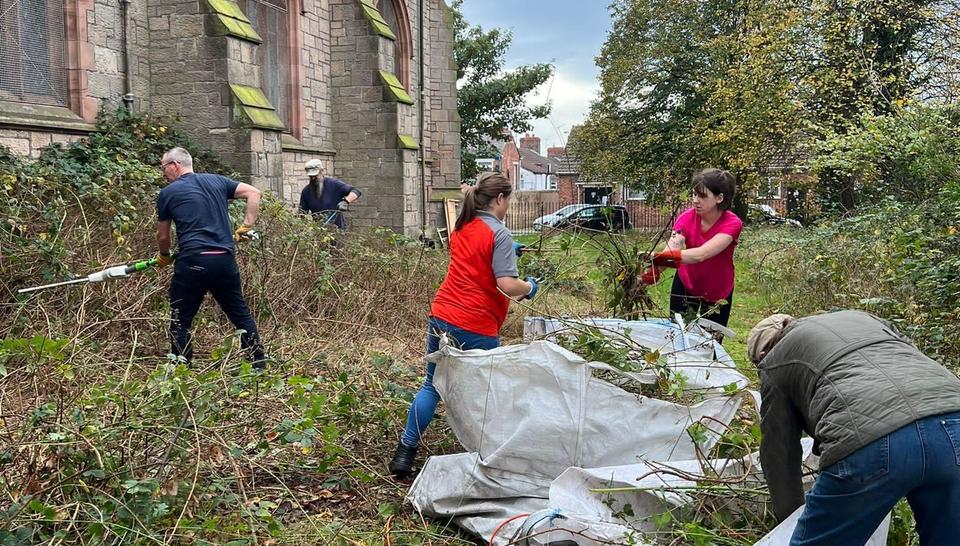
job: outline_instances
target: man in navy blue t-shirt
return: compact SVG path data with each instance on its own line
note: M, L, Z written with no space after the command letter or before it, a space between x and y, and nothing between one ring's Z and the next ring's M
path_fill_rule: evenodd
M336 178L324 176L325 169L321 160L313 159L305 163L305 171L309 178L309 183L303 188L300 198L299 209L303 212L315 215L317 217L324 215L325 220L336 225L341 229L346 229L346 224L342 213L348 209L348 205L360 197L361 193L357 188Z
M178 147L166 152L161 161L162 176L171 184L161 190L157 200L158 226L157 236L159 265L171 265L171 222L176 225L178 251L174 273L169 292L172 319L170 329L172 353L192 359L191 324L206 294L210 292L236 328L245 330L241 337L241 345L257 368L264 368L265 356L256 325L242 294L240 274L234 256L234 242L251 230L258 216L260 192L256 187L218 175L193 172L192 158L188 151ZM229 199L245 199L246 209L243 224L233 231L227 210Z

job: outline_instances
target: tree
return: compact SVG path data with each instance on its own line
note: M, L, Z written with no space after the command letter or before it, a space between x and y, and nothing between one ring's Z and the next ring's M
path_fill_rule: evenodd
M814 54L808 82L812 92L806 107L814 127L813 132L819 141L843 142L845 135L863 130L862 121L876 115L892 113L897 105L910 97L926 79L917 58L921 37L933 24L932 0L816 0L810 16L812 34L817 37L817 49ZM827 166L818 173L818 193L823 208L840 212L851 210L857 205L858 185L862 183L848 171Z
M776 3L753 0L619 0L612 5L613 28L597 60L601 73L601 93L573 146L587 176L626 183L656 196L686 188L693 170L710 165L735 171L743 187L755 183L762 168L799 133L800 93L797 84L797 51L805 36L795 30L801 7L790 2Z
M458 94L458 112L461 119L462 179L473 179L479 170L476 164L477 152L489 149L491 141L502 139L504 131L523 132L531 130L531 120L547 117L550 112L550 105L528 106L526 100L528 95L552 76L553 68L548 64L524 65L510 71L503 71L505 54L512 40L511 32L498 29L486 31L479 26L469 26L460 9L463 0L455 0L452 5L454 20L455 44L454 51L459 85Z
M780 3L755 0L618 0L612 5L613 29L597 61L601 69L602 94L593 107L576 148L588 176L620 178L651 193L685 186L692 170L709 164L735 171L743 189L750 191L772 162L814 154L845 153L841 146L862 141L864 121L880 117L890 124L912 98L956 97L957 67L960 63L960 47L952 32L960 27L956 0L788 0ZM866 185L903 177L889 168L897 162L881 160L871 170L839 168L842 163L815 156L816 191L823 210L842 212L855 207Z

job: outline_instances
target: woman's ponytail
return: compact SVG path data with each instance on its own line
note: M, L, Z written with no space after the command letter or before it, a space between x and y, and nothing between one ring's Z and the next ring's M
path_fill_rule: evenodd
M500 194L508 197L512 192L512 185L502 174L494 172L485 172L478 176L476 184L468 188L464 197L463 206L455 224L455 230L459 230L465 225L474 219L478 210L487 210Z

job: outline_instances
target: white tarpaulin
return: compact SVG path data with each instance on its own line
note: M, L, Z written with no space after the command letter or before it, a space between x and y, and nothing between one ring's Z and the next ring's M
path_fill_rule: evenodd
M704 389L705 400L688 407L635 394L594 376L597 370L616 372L606 364L590 362L546 340L482 351L460 351L447 345L427 358L438 365L433 381L445 402L447 422L468 453L430 457L412 486L407 497L424 516L450 518L459 526L488 540L501 523L520 514L532 514L536 527L528 544L546 544L551 540L570 540L581 546L627 542L624 533L630 533L634 544L644 545L634 530L653 530L648 518L689 502L682 488L693 487L704 470L701 461L736 414L745 393L725 397L723 387L734 383L742 388L748 383L721 346L705 335L685 332L665 321L592 320L589 325L664 354L671 370L685 374L689 386ZM552 335L571 327L569 322L528 318L524 334ZM756 463L756 454L744 460L708 461L718 474L742 475ZM504 525L492 543L503 546L522 529L523 517ZM590 491L608 487L645 488L611 496ZM706 429L696 446L687 429L698 420ZM771 534L792 532L787 521ZM640 382L652 379L643 373L631 375ZM624 503L630 503L632 516L624 517Z
M612 370L603 363L589 363L575 354L547 341L536 341L530 344L503 347L490 351L461 351L448 346L428 357L438 365L433 381L446 402L446 420L469 453L430 458L410 490L409 498L426 516L455 517L457 524L488 539L497 524L512 515L547 508L551 482L569 467L589 468L638 463L643 460L695 460L698 448L685 430L700 419L707 432L699 451L707 453L740 407L742 396L716 396L690 407L633 394L593 376L594 369Z
M803 511L802 505L792 514L772 531L753 546L787 546L800 517ZM885 546L887 543L887 538L890 522L890 515L888 514L868 541L864 546Z
M529 340L543 338L552 339L559 335L575 336L586 328L593 328L613 339L626 338L638 345L652 351L657 351L666 358L667 366L673 373L683 373L689 386L696 389L720 389L733 383L739 388L747 388L749 380L736 369L735 363L723 347L699 329L697 333L684 331L675 323L661 319L634 321L615 319L592 318L576 320L566 320L531 317L524 321L524 339ZM656 382L655 372L651 370L635 374L637 379L649 383Z

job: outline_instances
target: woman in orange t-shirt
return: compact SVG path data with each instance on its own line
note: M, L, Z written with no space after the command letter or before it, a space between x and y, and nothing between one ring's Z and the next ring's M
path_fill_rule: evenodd
M507 213L513 186L499 173L485 173L480 176L476 185L467 189L463 207L450 238L450 261L447 274L433 301L428 322L427 355L438 350L440 335L445 334L462 349L492 349L499 346L499 331L506 317L510 298L533 298L538 288L534 279L520 280L516 262L522 246L514 242L503 221ZM433 385L435 364L428 362L425 380L410 407L406 427L389 467L391 473L401 479L411 474L421 435L433 418L440 397Z

